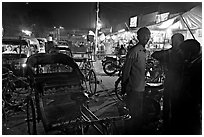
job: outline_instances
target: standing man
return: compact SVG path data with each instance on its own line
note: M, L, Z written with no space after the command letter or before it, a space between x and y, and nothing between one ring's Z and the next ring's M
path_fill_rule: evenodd
M125 126L126 134L142 134L141 130L143 121L142 113L143 111L143 95L145 88L145 75L146 57L146 53L145 46L149 40L151 34L149 29L145 27L141 27L137 32L137 38L139 42L130 49L126 57L126 59L122 72L122 86L126 85L125 86L125 88L127 95L126 102L127 108L128 108L130 112L131 118L130 120L126 121Z
M45 52L47 53L51 52L55 45L54 46L54 42L53 39L51 35L49 35L47 42L45 46Z
M166 77L164 83L164 102L163 106L164 110L163 109L164 130L164 134L171 134L172 130L172 123L175 115L174 115L177 110L176 109L177 102L179 101L178 98L178 94L181 89L182 75L181 77L182 71L182 66L183 66L181 54L180 56L179 52L180 46L184 41L184 36L180 33L175 33L171 38L172 48L171 48L167 50L157 51L152 54L152 57L158 60L163 66L164 64L165 71L165 75Z
M184 63L182 71L182 80L183 78L182 87L178 94L179 94L177 103L175 106L176 108L174 112L172 123L172 129L171 133L173 134L180 135L202 135L202 57L201 46L199 42L197 40L193 39L188 39L183 42L180 46L181 52L183 59Z

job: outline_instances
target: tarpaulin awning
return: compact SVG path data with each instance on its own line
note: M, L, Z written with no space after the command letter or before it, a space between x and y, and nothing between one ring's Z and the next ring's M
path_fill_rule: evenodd
M179 16L175 16L177 17L174 17L163 22L149 26L148 27L149 29L156 30L165 30L174 24L175 20L176 20L180 17Z
M187 12L185 12L182 16L186 23L188 24L189 28L194 29L198 29L202 28L202 8L201 6L203 5L200 5L196 7ZM186 29L186 25L184 28Z
M149 29L156 30L165 30L169 28L169 29L176 30L186 30L188 29L186 25L187 24L190 29L201 29L202 27L202 5L198 5L200 6L195 7L189 11L186 12L182 14L181 13L177 15L176 16L169 19L160 23L149 26L148 27Z

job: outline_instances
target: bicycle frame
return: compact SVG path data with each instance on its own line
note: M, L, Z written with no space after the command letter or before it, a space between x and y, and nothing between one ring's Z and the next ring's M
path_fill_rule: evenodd
M119 116L113 117L109 117L101 119L100 119L95 115L83 104L81 104L80 107L80 116L79 121L72 121L64 122L59 124L53 125L53 129L54 128L64 127L73 126L78 128L80 132L80 134L85 135L87 130L88 130L89 126L92 126L95 130L98 133L102 135L111 135L111 127L112 125L115 126L115 122L121 120L127 120L131 118L130 115Z

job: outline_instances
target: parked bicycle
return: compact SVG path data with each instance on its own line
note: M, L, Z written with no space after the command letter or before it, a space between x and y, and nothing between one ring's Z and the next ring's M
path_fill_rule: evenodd
M90 57L91 52L87 52L82 54L87 54L88 57L74 57L74 59L78 64L81 71L84 75L85 79L84 83L86 88L90 95L94 95L96 93L97 87L97 79L96 74L94 70L93 62L94 62L91 57L91 55Z
M8 118L18 112L26 111L25 110L25 104L26 106L25 99L26 96L29 92L29 85L26 78L22 77L18 77L14 75L12 71L5 67L3 67L2 70L2 116L4 125L7 125Z

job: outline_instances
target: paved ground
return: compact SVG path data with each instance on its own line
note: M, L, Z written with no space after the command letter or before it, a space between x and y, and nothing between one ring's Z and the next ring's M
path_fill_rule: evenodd
M97 77L99 81L99 85L98 86L97 91L105 90L109 90L114 88L114 83L118 77L116 75L112 76L109 76L105 74L102 68L101 62L100 60L96 60L98 61L94 62L94 66L96 74L97 74Z
M91 111L95 115L100 119L104 118L111 117L119 116L124 111L121 111L124 105L121 101L118 100L114 92L114 84L117 78L118 78L117 75L113 76L108 76L104 73L102 68L101 61L99 60L95 62L94 61L94 66L98 81L97 93L92 97L90 98L88 106ZM27 125L25 121L26 117L26 113L25 112L21 112L10 117L6 128L3 126L2 134L5 135L28 135L27 130ZM125 134L124 133L124 121L120 120L115 123L114 134L121 135ZM146 132L147 135L155 134L159 134L154 124L150 123L147 127ZM38 134L42 135L46 135L43 128L42 123L41 123L37 125L38 129ZM90 135L97 135L98 133L92 128L88 128L91 130L88 130L87 134ZM50 135L56 134L51 132Z

